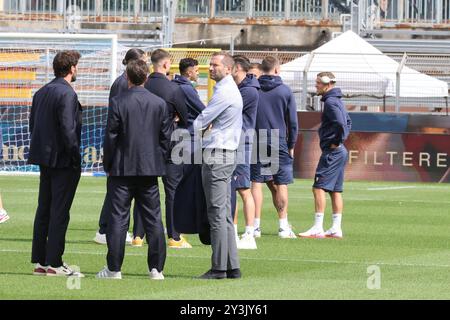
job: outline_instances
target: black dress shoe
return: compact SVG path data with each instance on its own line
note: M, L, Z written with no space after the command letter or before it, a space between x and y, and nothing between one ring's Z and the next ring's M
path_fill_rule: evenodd
M235 269L228 270L226 271L226 275L228 279L238 279L242 277L241 272L239 268Z
M227 278L227 272L225 271L221 271L213 270L211 269L204 274L199 277L199 279L223 279Z

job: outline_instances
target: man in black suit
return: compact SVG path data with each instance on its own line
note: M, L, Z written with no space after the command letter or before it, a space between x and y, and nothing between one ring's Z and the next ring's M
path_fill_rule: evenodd
M104 157L103 161L104 169L108 176L108 190L112 210L107 223L107 243L108 247L107 266L97 274L97 278L106 278L121 279L121 269L124 257L126 232L129 226L129 211L132 198L141 209L140 212L149 246L148 251L148 268L151 279L160 280L165 279L162 273L166 256L166 249L163 226L161 216L159 191L157 177L165 174L170 138L170 123L167 113L167 106L163 100L147 91L143 86L148 74L148 66L143 60L134 60L127 65L127 73L129 84L129 90L112 99L109 111L104 141Z
M172 82L167 78L167 74L170 72L171 62L169 53L162 49L157 49L152 52L151 57L154 72L149 76L144 87L154 94L166 101L168 109L168 116L171 122L171 127L172 131L178 128L182 128L187 129L189 116L187 107L185 101L185 96L181 88L176 84ZM173 164L169 159L166 170L166 175L162 178L165 192L166 220L167 233L169 239L168 244L169 248L191 248L191 245L175 230L173 217L175 192L177 187L183 176L183 164Z
M78 62L81 56L78 51L61 51L54 56L53 65L55 79L37 91L33 98L29 126L31 139L28 163L40 165L40 175L39 198L34 224L32 251L32 263L36 264L33 274L37 275L60 276L84 276L80 273L74 271L62 261L65 246L65 237L70 217L69 213L80 177L81 171L81 157L80 153L81 127L82 123L81 114L82 110L76 93L70 84L76 80Z
M109 202L109 195L106 193L100 216L99 221L99 229L96 234L94 241L99 244L106 244L106 238L107 220L111 210ZM143 239L145 233L142 222L140 219L139 208L135 206L133 214L134 223L133 228L133 239L127 234L126 242L131 244L132 246L141 247L143 244ZM110 107L112 98L128 90L128 79L125 70L114 82L111 87L108 102ZM147 62L147 56L143 50L136 48L132 48L127 51L122 63L125 66L131 61L140 59Z

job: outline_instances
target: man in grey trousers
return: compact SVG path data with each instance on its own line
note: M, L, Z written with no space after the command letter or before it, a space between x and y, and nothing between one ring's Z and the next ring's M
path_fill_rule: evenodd
M238 148L241 135L243 102L240 92L231 75L235 60L227 53L214 53L211 59L209 70L211 79L216 81L212 98L208 105L197 118L194 123L194 130L203 134L202 145L203 150L202 179L207 206L208 221L210 225L212 253L212 268L199 278L203 279L236 279L241 277L238 253L234 233L234 227L231 212L231 177L236 165L236 152Z

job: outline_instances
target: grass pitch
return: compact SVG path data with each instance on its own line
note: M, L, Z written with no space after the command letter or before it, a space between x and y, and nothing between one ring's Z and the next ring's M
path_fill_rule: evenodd
M122 281L96 280L94 275L106 264L106 247L93 242L105 191L105 178L82 178L72 207L64 260L71 265L78 265L86 276L79 282L79 289L68 289L66 278L32 277L31 250L32 228L38 193L38 177L12 177L0 176L0 190L4 204L11 217L9 221L0 225L0 299L235 299L450 299L450 185L367 182L346 182L344 195L345 205L343 221L344 239L279 239L277 235L278 221L266 189L262 223L263 237L257 241L258 250L243 250L239 252L243 277L239 280L208 281L193 279L210 268L210 247L201 244L196 235L189 236L193 249L169 249L164 272L166 280L161 282L148 280L146 260L147 247L137 248L127 246ZM313 220L313 202L310 187L311 181L297 180L289 188L289 219L296 233L309 229ZM325 218L325 229L331 225L329 202ZM374 270L379 270L379 289L374 289L378 284ZM240 211L240 231L243 231L243 217Z

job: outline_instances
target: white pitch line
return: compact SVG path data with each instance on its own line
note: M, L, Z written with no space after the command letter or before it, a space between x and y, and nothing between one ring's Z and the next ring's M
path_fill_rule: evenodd
M390 199L380 198L380 196L371 198L367 197L363 197L359 198L353 197L354 196L344 194L344 199L347 201L374 201L393 202L397 203L399 202L410 203L408 202L418 203L422 203L443 204L450 204L450 201L425 200L411 199ZM301 196L297 195L293 194L295 195L289 195L289 199L292 200L309 200L313 199L312 196Z
M370 191L387 190L391 190L408 189L414 189L418 187L416 186L396 186L394 187L378 187L368 188L366 189Z
M403 263L379 262L369 262L347 261L332 260L310 259L303 259L281 258L265 258L243 257L241 255L240 259L243 260L272 261L271 262L283 261L288 262L307 263L330 264L337 264L360 265L364 266L377 265L389 266L402 267L411 267L434 268L450 268L450 265L446 264L425 264ZM106 256L106 252L97 252L75 251L66 251L65 254L93 255ZM210 259L210 256L184 256L167 254L168 257L184 258L197 259ZM9 253L30 253L29 250L0 249L0 252ZM130 253L126 253L126 255L131 256L137 256L146 257L148 254Z

